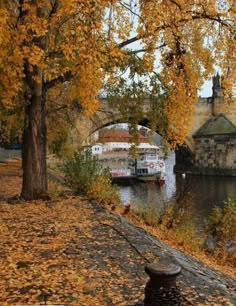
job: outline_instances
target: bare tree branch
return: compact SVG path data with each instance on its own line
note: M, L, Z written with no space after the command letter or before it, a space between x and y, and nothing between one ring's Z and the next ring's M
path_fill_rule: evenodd
M135 54L145 52L150 51L150 48L145 48L141 49L128 51L128 54ZM166 46L166 43L163 43L163 44L159 46L152 49L153 50L158 50Z
M141 37L137 36L134 37L122 42L123 43L118 44L118 46L120 49L128 45L137 41L141 39Z
M56 12L58 8L59 4L58 0L50 0L51 7L51 11L49 13L49 18L51 18Z
M63 83L71 80L73 76L71 72L72 71L67 71L67 72L62 75L61 75L57 77L56 78L44 83L45 85L45 89L47 90L53 87L58 84L62 84Z
M139 18L143 21L143 18L138 14L132 10L131 6L128 6L128 5L121 2L120 5L126 9L132 13L130 14L132 14Z

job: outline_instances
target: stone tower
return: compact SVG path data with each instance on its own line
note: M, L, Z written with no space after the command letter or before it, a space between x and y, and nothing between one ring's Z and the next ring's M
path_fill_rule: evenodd
M222 107L224 103L223 96L223 90L221 86L221 82L219 73L217 71L217 73L212 79L213 84L212 91L213 92L212 99L212 114L213 116L217 116L218 114L222 113Z
M213 98L215 98L222 97L223 95L221 84L220 76L218 72L217 73L215 76L212 77L213 88L212 86Z

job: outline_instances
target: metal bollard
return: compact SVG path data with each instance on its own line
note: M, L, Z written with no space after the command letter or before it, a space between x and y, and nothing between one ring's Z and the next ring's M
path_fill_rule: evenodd
M144 306L169 306L174 305L172 306L177 306L181 305L181 296L179 291L176 285L176 277L181 273L181 269L178 265L172 264L156 263L158 264L150 264L145 267L145 271L149 276L150 278L146 285L145 289L145 293Z

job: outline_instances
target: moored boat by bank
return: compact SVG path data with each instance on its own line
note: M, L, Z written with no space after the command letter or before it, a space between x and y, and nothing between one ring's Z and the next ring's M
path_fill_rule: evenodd
M131 171L131 175L136 175L138 179L147 182L157 182L161 185L165 184L165 164L164 160L159 158L159 148L155 148L151 149L139 150L137 159L130 159L128 165L128 167Z

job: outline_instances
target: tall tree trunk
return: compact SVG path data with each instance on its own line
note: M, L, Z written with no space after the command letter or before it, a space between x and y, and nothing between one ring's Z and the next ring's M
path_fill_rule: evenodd
M38 83L35 82L31 91L32 94L27 102L25 113L25 124L23 133L22 154L23 179L21 195L25 200L44 199L47 197L47 178L46 155L46 108L45 101L46 103L45 91L43 90L42 73L38 67L36 72L38 79Z

